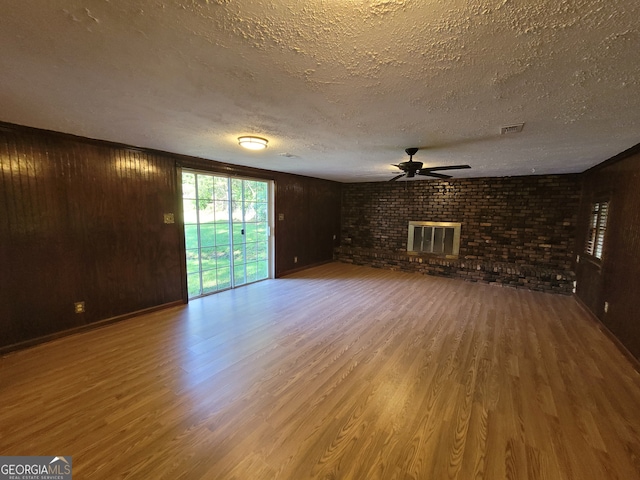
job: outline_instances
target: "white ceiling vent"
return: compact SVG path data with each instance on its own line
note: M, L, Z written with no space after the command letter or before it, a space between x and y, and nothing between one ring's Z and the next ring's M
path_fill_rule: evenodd
M520 133L523 129L524 123L519 123L521 124L517 124L506 126L501 127L500 132L502 134Z

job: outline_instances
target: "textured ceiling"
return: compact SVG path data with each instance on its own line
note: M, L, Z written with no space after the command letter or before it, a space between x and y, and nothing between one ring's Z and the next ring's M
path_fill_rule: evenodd
M342 181L386 181L398 172L391 164L406 160L405 147L427 147L414 157L428 166L468 163L473 169L454 172L457 177L496 176L580 172L640 142L640 2L636 0L422 0L308 0L304 1L204 0L159 1L113 0L4 0L0 22L0 120L9 122L237 164ZM261 152L246 152L237 145L238 135L255 134L269 138L269 148ZM500 126L526 123L521 134L499 135Z

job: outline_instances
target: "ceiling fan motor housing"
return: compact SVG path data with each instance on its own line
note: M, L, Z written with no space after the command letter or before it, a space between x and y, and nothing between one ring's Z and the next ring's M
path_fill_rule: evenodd
M416 147L411 147L404 150L410 157L408 161L402 162L394 166L398 167L403 173L392 178L390 181L395 181L402 177L413 178L417 175L424 176L433 177L441 179L448 179L452 176L436 172L444 170L459 169L465 169L472 168L468 165L454 165L423 168L423 162L413 161L412 157L420 149Z
M414 171L414 172L419 170L423 167L423 163L421 162L409 161L405 162L402 162L398 164L398 166L401 170L406 171Z

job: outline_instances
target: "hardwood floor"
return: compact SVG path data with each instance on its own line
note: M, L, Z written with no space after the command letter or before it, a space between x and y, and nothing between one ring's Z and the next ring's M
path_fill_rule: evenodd
M335 263L223 293L7 355L0 359L0 455L72 455L75 479L404 479L640 479L640 376L573 298Z

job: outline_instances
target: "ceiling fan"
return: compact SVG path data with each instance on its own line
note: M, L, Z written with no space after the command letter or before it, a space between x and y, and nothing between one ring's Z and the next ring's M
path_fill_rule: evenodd
M468 165L455 165L423 168L423 163L421 162L413 161L412 158L420 148L414 147L405 149L405 152L410 156L409 161L402 162L394 166L398 167L403 173L394 177L390 181L394 181L402 177L413 178L417 175L426 176L443 179L448 179L453 176L434 172L445 170L460 169L465 169L472 168Z

